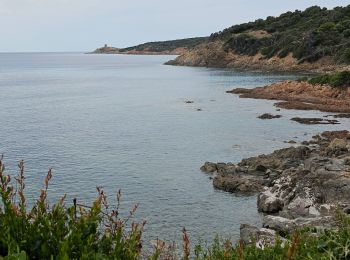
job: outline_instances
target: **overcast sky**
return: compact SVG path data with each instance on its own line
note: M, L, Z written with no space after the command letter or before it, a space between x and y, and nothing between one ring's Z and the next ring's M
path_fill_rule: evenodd
M43 51L87 51L92 50L106 43L111 46L124 47L149 41L173 39L209 35L213 32L221 30L234 24L251 21L260 18L264 18L270 15L275 16L287 11L298 9L302 10L312 5L318 5L329 8L348 5L350 1L338 0L245 0L122 0L0 0L0 52Z

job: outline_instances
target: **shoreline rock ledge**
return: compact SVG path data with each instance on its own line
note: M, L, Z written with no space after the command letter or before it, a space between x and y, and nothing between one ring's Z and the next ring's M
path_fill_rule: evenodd
M250 244L252 235L262 243L273 243L275 234L285 236L296 230L308 227L318 230L326 228L331 229L336 228L336 212L340 210L350 215L350 133L346 131L328 131L315 136L309 141L298 147L291 147L277 150L270 154L244 159L237 164L229 163L215 163L207 162L200 168L204 172L214 174L213 183L215 188L230 192L250 195L257 194L257 205L258 211L263 213L263 229L244 224L241 225L241 240Z

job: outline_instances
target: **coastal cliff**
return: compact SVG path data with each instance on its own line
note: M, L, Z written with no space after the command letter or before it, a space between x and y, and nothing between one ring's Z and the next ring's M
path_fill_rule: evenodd
M240 54L230 51L225 51L224 42L220 41L215 41L207 43L198 46L194 49L183 53L178 57L165 63L167 65L203 67L226 68L254 71L275 72L301 72L326 73L335 71L350 70L350 65L343 63L337 63L333 61L332 57L323 57L314 62L309 62L305 61L301 63L298 59L294 58L292 53L290 53L285 57L281 57L275 56L268 58L259 52L253 56Z

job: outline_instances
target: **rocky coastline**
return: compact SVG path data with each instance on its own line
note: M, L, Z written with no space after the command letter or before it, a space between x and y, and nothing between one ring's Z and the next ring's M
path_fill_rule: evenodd
M338 88L327 85L316 85L301 81L285 81L272 84L272 85L252 89L240 88L236 88L226 93L239 94L241 98L267 99L270 100L280 100L274 105L277 107L286 109L309 110L317 110L325 112L350 113L350 88Z
M325 57L313 62L309 62L305 61L301 62L293 57L291 53L284 58L280 58L276 56L269 58L267 58L260 53L252 56L242 54L238 54L233 51L229 51L225 49L225 42L218 40L215 41L204 43L191 50L187 50L176 58L165 63L167 65L185 66L204 67L225 68L236 69L234 70L273 72L295 72L318 73L327 73L336 71L349 70L350 66L345 64L339 64L335 63L332 57Z
M337 220L336 215L339 210L350 215L350 132L344 131L323 132L319 135L314 136L312 140L303 142L302 145L277 150L270 154L244 159L237 164L229 163L215 163L207 162L200 168L203 172L213 174L213 186L218 189L234 193L250 195L257 194L257 210L263 214L263 227L254 227L247 224L241 224L241 239L246 243L250 243L254 240L264 245L274 242L278 233L282 238L296 231L307 227L311 228L316 232L321 229L335 229Z

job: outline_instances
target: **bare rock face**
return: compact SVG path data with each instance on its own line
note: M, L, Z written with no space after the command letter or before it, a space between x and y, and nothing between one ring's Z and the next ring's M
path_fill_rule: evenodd
M321 156L316 153L321 151L314 150L308 158L302 161L299 167L285 170L277 180L269 187L265 187L265 190L258 195L258 210L268 214L276 214L281 217L289 219L316 218L328 216L332 216L337 208L343 209L345 213L350 204L350 174L346 174L350 171L350 167L346 165L347 161L347 157L343 158L344 154L339 157L332 157L337 154L337 150L332 150L334 155L330 157ZM341 144L335 148L344 148L345 143L335 139L334 144ZM330 145L333 149L334 145Z
M225 42L221 40L216 40L214 41L210 41L197 45L194 49L184 52L174 60L167 62L166 65L192 66L209 67L232 68L243 70L256 71L309 71L315 72L340 71L349 69L349 66L342 64L336 64L330 59L325 58L315 62L308 62L306 61L301 63L290 54L283 58L276 56L269 58L267 58L260 53L252 56L248 55L240 54L226 48L225 46ZM254 32L249 32L252 36L257 38L261 37L261 34Z

